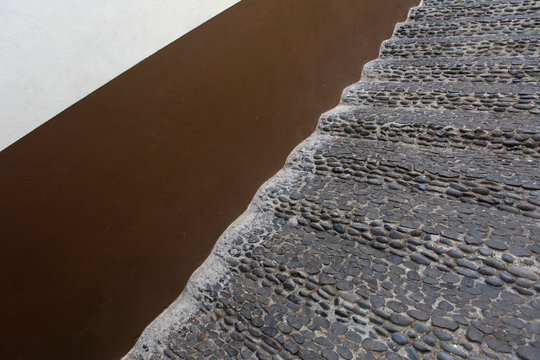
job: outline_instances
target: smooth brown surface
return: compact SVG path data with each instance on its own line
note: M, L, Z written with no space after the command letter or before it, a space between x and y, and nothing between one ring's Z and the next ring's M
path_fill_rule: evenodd
M395 23L405 18L408 8L418 0L245 0L142 62L0 153L0 279L2 286L0 318L1 359L115 359L127 352L145 326L178 296L193 270L202 262L221 233L245 209L258 187L281 167L292 148L313 131L320 113L337 105L343 87L359 79L363 63L377 56L380 42L390 36Z

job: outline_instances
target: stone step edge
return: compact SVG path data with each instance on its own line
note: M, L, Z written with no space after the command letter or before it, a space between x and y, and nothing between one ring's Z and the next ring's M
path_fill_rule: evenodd
M438 66L446 65L450 66L455 65L467 65L465 66L477 65L496 66L500 64L503 65L527 65L532 66L536 65L540 70L540 57L537 58L531 57L516 58L512 57L497 57L497 62L493 62L493 58L464 57L451 57L432 59L414 59L392 58L380 58L370 61L364 65L364 69L388 64L399 66L412 66L417 67L433 65L434 68Z
M520 5L526 3L532 3L532 0L491 0L482 0L478 1L470 0L447 0L428 1L422 0L420 5L416 6L418 7L441 8L446 8L455 4L455 6L465 5L469 5L471 7L476 7L480 5L498 5L496 4L505 5L503 4Z
M300 171L306 171L311 174L318 176L327 176L338 181L352 181L365 183L369 186L379 187L380 186L404 192L409 192L412 187L431 196L444 196L450 199L459 200L463 196L472 204L494 207L501 211L509 212L527 217L540 219L537 206L531 206L526 199L519 202L513 206L508 206L495 198L483 196L487 194L477 194L473 192L460 193L459 191L450 190L448 186L451 182L462 183L464 174L459 175L460 180L447 180L444 187L434 184L422 187L421 183L414 180L404 181L397 181L398 184L391 182L387 184L383 176L376 177L363 174L364 178L356 178L351 175L345 177L330 170L323 171L319 169L320 166L315 165L315 154L321 147L317 144L307 144L296 154L296 158L288 165ZM321 139L325 139L323 148L337 148L343 145L340 138L329 134L320 134ZM526 180L521 186L532 192L538 191L539 185L540 184ZM409 148L414 149L419 154L423 153L421 146L414 144L398 143L403 148ZM474 154L478 154L478 150L458 149L451 148L445 151L453 151L466 152ZM357 144L356 139L347 139L345 145L345 149L350 144ZM498 158L495 156L490 156L491 161ZM368 139L361 142L369 143ZM306 161L303 159L310 159L314 161ZM505 182L499 184L502 186L506 184ZM425 176L429 176L426 172ZM512 179L506 178L508 181Z
M371 91L385 91L408 92L412 89L415 91L424 91L431 92L438 91L443 93L454 92L460 92L470 94L478 93L501 94L512 96L519 94L540 94L540 89L534 85L512 84L501 84L501 86L509 90L504 92L499 91L497 84L459 84L454 83L440 84L433 84L434 86L429 82L425 84L418 84L410 85L408 82L401 86L397 86L394 82L382 81L375 83L366 81L362 78L357 82L346 87L343 92L363 89Z
M388 76L380 75L377 70L383 71L387 69L394 70L399 70L403 67L410 68L411 70L430 71L436 70L440 71L440 78L424 81L420 79L416 80L409 80L405 78L398 79L400 82L407 83L413 82L418 83L427 83L431 82L442 83L446 82L453 83L473 84L480 82L472 79L447 79L443 72L452 71L451 67L459 66L464 68L472 66L483 66L488 73L478 75L481 77L489 77L489 71L501 71L497 65L512 66L512 65L525 66L537 66L538 61L534 59L522 59L523 61L519 63L514 59L510 58L493 63L488 60L476 61L472 58L454 58L440 59L444 61L425 60L411 61L406 61L402 59L394 59L390 58L373 60L364 65L362 72L361 79L367 82L389 82ZM536 77L529 75L519 82L537 87L540 80L540 66L535 69L516 69L520 71L537 73ZM505 79L511 80L514 78L508 72L503 70L501 73L493 73L492 77L500 77L506 73L511 76ZM502 84L511 85L518 85L513 83L494 81L486 83L494 85ZM463 74L463 77L468 78L475 73Z
M484 121L480 123L474 120L475 116L465 113L455 117L448 118L443 115L446 110L439 111L440 116L417 121L409 121L421 119L426 115L426 111L397 111L393 109L392 113L385 112L384 123L380 119L368 118L372 112L370 107L364 106L345 106L338 107L333 113L324 113L320 118L318 124L318 130L326 134L337 137L361 140L379 141L415 145L440 149L451 148L465 150L472 148L482 152L504 155L511 151L512 156L524 158L535 158L540 161L540 129L533 124L518 125L514 124L509 124L502 119L496 123ZM366 118L358 117L358 121L353 120L358 116L358 110L365 111ZM398 115L405 113L408 117L404 120ZM413 133L414 137L405 137L403 130L406 134ZM459 123L455 120L465 118L466 122ZM392 137L386 134L389 132L398 132ZM440 122L432 121L436 119L445 119Z
M209 255L199 267L193 272L179 296L153 320L143 331L130 351L120 359L125 360L133 358L135 355L143 353L154 354L162 354L167 347L167 341L168 335L183 326L195 314L199 312L199 288L232 276L226 259L230 257L228 250L232 248L232 244L235 239L235 235L244 228L250 228L270 223L274 212L262 210L268 205L265 199L266 192L277 185L281 185L290 180L294 180L302 176L299 171L292 169L294 161L301 149L307 146L312 146L321 140L321 135L315 128L313 133L294 148L288 156L282 168L260 186L245 211L235 220L229 226L219 237Z
M454 35L453 33L444 37L446 39L450 39L459 37L472 36L480 37L494 35L514 36L515 35L529 35L533 36L536 34L535 29L531 27L525 30L516 31L496 30L485 30L485 32L480 34L475 31L475 33L470 35ZM433 35L429 35L421 36L418 34L411 36L407 34L397 33L392 37L395 39L407 39L411 40L422 39L433 39L440 38L440 36ZM412 24L410 23L403 23L406 24ZM449 23L453 23L450 20ZM472 28L470 31L473 32Z
M540 160L540 134L536 130L516 129L505 131L499 128L493 129L485 129L481 127L470 129L453 124L427 123L404 123L396 121L389 121L382 123L372 121L368 123L356 123L347 120L330 122L331 118L326 118L327 123L319 125L320 130L332 136L360 141L381 141L392 143L415 145L425 148L440 149L440 150L453 148L457 150L466 151L473 149L477 152L488 154L494 153L500 156L512 156L522 158L532 158Z
M455 93L462 94L473 97L477 94L500 94L504 97L515 98L528 95L538 97L540 94L540 90L536 85L522 84L500 84L500 86L496 84L472 83L436 83L432 82L418 83L406 83L400 86L395 83L387 81L371 82L362 78L361 80L348 86L343 90L340 102L346 104L348 93L358 91L378 91L395 92L405 94L421 93L426 92L426 95L433 92L437 92L441 94ZM504 92L496 87L504 88Z
M489 17L478 18L474 17L470 17L458 18L459 21L453 20L449 20L441 19L443 20L412 21L406 21L397 23L396 28L400 29L405 26L425 26L436 25L438 26L448 24L456 24L461 25L471 23L479 23L483 24L488 25L494 20L500 21L509 20L540 20L540 12L537 16L525 16L521 15L515 16ZM400 37L398 33L394 33L392 38L409 39L415 39L415 37L401 36ZM536 34L531 26L531 33ZM425 39L437 38L435 37L426 37ZM501 33L505 36L509 36L507 34ZM477 35L480 36L485 36L483 35ZM447 37L452 38L453 36Z
M517 4L522 4L526 2L530 2L530 0L495 0L491 1L487 0L482 0L477 2L473 0L422 0L422 4L425 6L430 6L456 4L462 4L493 3L506 4L510 3Z
M392 44L405 44L409 45L434 44L447 44L462 43L467 44L485 42L492 42L494 41L501 42L527 40L533 40L529 43L536 43L540 42L540 36L533 34L524 34L501 36L494 34L487 34L489 35L471 36L445 37L419 38L405 38L393 37L382 42L381 48L385 47Z
M421 14L420 20L416 20L415 16L418 11L429 10L438 11L447 9L461 11L465 10L470 12L470 10L477 11L481 10L483 8L490 11L492 5L508 5L505 9L509 6L515 12L519 9L527 6L527 10L540 11L540 6L529 6L536 4L533 2L528 2L514 3L502 0L498 0L494 1L486 1L476 2L472 5L464 8L463 5L454 3L455 4L450 4L440 3L439 5L431 4L426 4L422 1L420 5L412 8L406 21L421 21L427 14ZM457 19L460 17L458 16L452 18ZM433 16L433 14L429 14L429 16ZM491 16L495 18L499 16Z
M461 119L473 120L478 117L479 113L471 113L470 111L458 110L438 109L437 114L442 116L436 117L442 121L439 123L419 121L410 124L413 125L453 127L459 130L470 131L481 130L483 122L480 123L471 121L467 124L459 124L453 121L458 118ZM537 124L533 122L520 124L521 126L516 128L514 123L504 126L509 118L521 120L525 121L530 119L529 114L512 114L508 115L503 113L496 120L490 119L489 123L496 125L489 129L484 129L486 131L498 129L504 132L511 131L521 134L535 134L540 133L540 129ZM432 113L436 110L430 109L405 109L391 108L386 111L385 115L388 120L383 124L392 123L403 124L398 121L405 114L416 119L422 118L427 113ZM373 107L366 105L341 104L328 111L323 113L320 117L317 127L320 128L321 120L328 117L354 113L360 110L364 111L368 114L372 113ZM452 117L446 117L445 113L458 114L458 116ZM487 113L481 112L481 116ZM476 126L471 126L474 124L480 124ZM463 125L472 125L470 126L461 126Z

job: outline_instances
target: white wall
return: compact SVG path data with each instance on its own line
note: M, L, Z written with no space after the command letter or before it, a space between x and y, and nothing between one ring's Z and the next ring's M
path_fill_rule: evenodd
M99 87L158 50L240 0L0 0L0 151Z

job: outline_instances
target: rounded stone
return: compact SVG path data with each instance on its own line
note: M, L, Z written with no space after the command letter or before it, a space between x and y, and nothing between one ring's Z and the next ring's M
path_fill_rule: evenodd
M368 338L362 342L362 344L363 348L370 351L376 351L378 352L387 351L388 349L386 345L378 341Z
M508 272L516 276L526 278L535 281L537 280L537 276L532 271L522 267L516 266L509 266L507 269Z
M409 325L410 321L410 320L407 316L400 314L396 313L392 313L390 317L390 319L394 324L402 326L406 326Z
M516 353L520 359L527 360L536 360L540 359L540 349L532 347L533 346L521 346L516 349Z
M430 351L430 349L426 344L419 341L414 341L413 343L413 347L417 350L421 352L426 352Z
M403 335L399 333L394 333L392 336L392 338L397 344L402 345L408 344L407 343L408 341L406 337Z
M494 250L503 251L508 249L508 246L504 243L502 241L494 240L488 240L487 242L486 240L486 245Z
M509 353L512 351L512 347L505 341L502 341L495 338L489 337L487 337L486 342L487 344L492 350L504 353Z
M443 352L439 352L437 355L437 360L454 360L454 357L447 353Z
M469 340L472 341L476 342L481 343L484 338L484 333L483 333L475 327L474 326L470 326L468 327L466 335Z
M337 350L340 356L347 360L349 360L353 359L353 355L351 351L347 347L343 346L339 346L338 345Z
M339 358L338 354L333 351L329 349L323 349L321 353L325 360L338 360Z
M506 281L504 282L510 283L514 282L516 280L513 276L506 272L502 272L499 276L500 276L501 280Z
M417 320L423 321L427 321L429 318L429 314L426 313L422 311L414 309L407 311L407 314Z
M508 263L512 263L516 260L509 254L506 254L506 253L501 256L501 258L502 260Z

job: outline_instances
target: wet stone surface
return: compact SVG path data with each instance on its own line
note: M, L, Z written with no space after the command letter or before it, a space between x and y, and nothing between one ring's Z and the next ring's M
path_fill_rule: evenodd
M523 0L503 1L425 0L423 6L413 9L407 22L398 26L394 37L383 45L380 59L367 65L362 80L344 90L341 104L321 117L316 133L290 156L284 170L260 189L249 212L251 217L225 233L215 255L225 266L223 273L192 281L197 307L177 316L161 337L141 339L128 358L149 359L539 359L540 353L540 114L538 31L540 8L535 1ZM212 265L202 271L213 272Z

